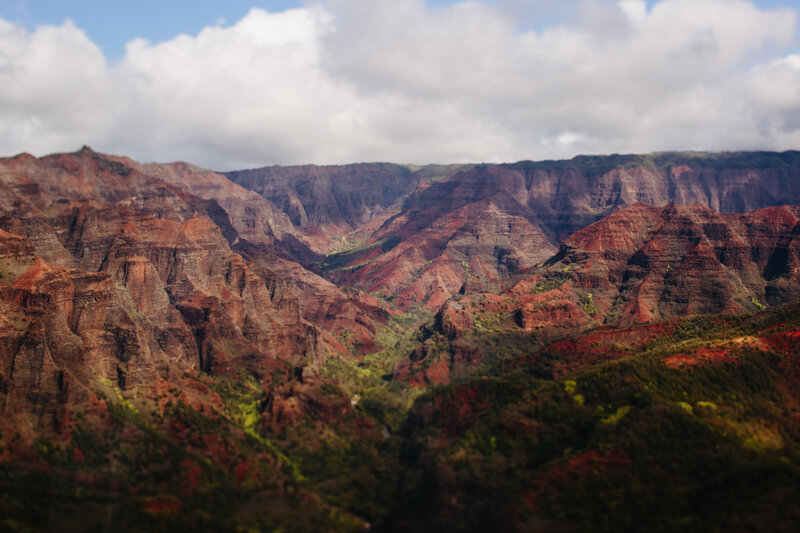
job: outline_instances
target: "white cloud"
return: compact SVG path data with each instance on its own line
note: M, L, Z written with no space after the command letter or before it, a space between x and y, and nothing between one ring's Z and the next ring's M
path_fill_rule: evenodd
M74 145L76 133L90 137L103 135L106 122L101 102L108 101L112 88L103 54L69 19L61 27L43 26L32 34L0 19L0 142L10 152L26 150L33 151L47 151L56 146Z
M464 2L434 9L421 0L328 0L276 14L256 9L232 26L217 24L193 36L181 35L167 42L131 41L123 61L109 66L99 49L72 23L28 31L0 19L0 139L5 153L73 150L84 144L146 160L188 160L211 168L224 169L278 163L334 163L371 160L420 162L489 161L567 157L580 153L627 152L675 149L800 149L800 56L797 51L797 10L764 10L745 0L663 0L648 8L643 0L580 0L566 16L561 1L558 13L524 12L522 1Z
M630 20L635 22L643 20L646 16L647 12L647 5L645 0L618 0L619 7Z

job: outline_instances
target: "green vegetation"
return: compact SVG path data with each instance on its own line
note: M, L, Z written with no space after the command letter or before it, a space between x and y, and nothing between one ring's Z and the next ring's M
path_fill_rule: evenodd
M175 531L189 528L209 531L274 530L276 523L290 531L312 531L317 530L362 531L364 521L341 509L323 503L309 493L296 456L290 457L264 434L260 422L265 392L251 377L243 374L238 379L186 377L183 384L207 397L218 393L220 410L186 404L180 390L174 387L155 401L165 401L163 414L148 399L127 395L105 379L97 383L97 393L109 411L107 417L85 417L79 412L69 440L39 438L33 447L48 471L39 467L31 471L0 462L0 489L1 529L13 531L64 530L102 530L112 518L117 531ZM0 455L5 443L0 438Z
M590 292L580 297L580 306L583 311L588 315L593 316L597 314L598 310L594 303L593 296Z
M51 470L24 470L0 461L0 527L12 531L47 530L53 522L76 513L100 529L109 509L122 530L232 529L305 531L314 530L359 531L367 520L374 531L484 531L488 523L505 530L635 531L792 530L800 521L800 388L793 349L779 335L800 330L798 306L770 309L752 316L704 316L671 321L634 346L620 342L650 330L601 330L548 341L514 327L512 310L479 314L474 331L445 336L429 311L390 316L375 338L383 348L369 355L328 359L319 378L253 376L246 373L225 378L187 374L154 397L121 390L105 379L94 385L107 413L99 418L76 413L68 441L44 433L30 445L39 462ZM402 365L413 364L413 372L424 372L445 361L452 381L443 386L415 385L390 374ZM0 439L0 455L20 444ZM725 358L705 360L702 354L724 352ZM750 337L772 341L741 342Z
M615 425L619 423L622 418L631 410L631 405L624 405L626 406L619 407L615 413L606 417L602 419L602 423L611 425Z
M97 162L101 170L119 175L125 177L129 175L133 170L132 168L122 163L108 159L97 153L85 146L84 146L81 152L88 154Z
M102 158L99 158L98 160L101 170L117 174L121 176L128 176L133 170L133 169L122 163Z
M556 273L544 279L535 285L532 290L532 293L541 293L558 288L570 278L567 274Z
M586 177L602 175L618 167L625 170L637 167L641 167L664 174L673 167L684 166L697 170L708 168L716 170L729 169L797 168L800 163L800 151L788 151L783 153L767 152L723 152L719 153L697 152L663 152L648 154L626 155L614 154L606 156L577 156L570 160L550 161L525 161L502 166L530 173L537 170L563 172L573 170Z
M402 240L399 236L393 235L389 237L380 241L381 248L384 253L389 251L396 247Z
M418 172L423 177L432 183L435 183L443 180L459 172L464 172L474 168L474 165L468 164L452 164L448 165L432 164L421 166L411 164L403 165L413 172Z
M686 319L666 340L660 339L629 357L593 366L561 381L541 381L520 372L515 380L488 381L484 377L421 396L412 412L425 421L415 424L411 437L419 452L417 464L429 472L449 472L449 492L466 495L450 507L440 507L430 514L421 513L412 524L446 530L477 531L486 520L497 519L503 509L518 509L508 528L521 528L525 524L570 524L569 530L617 531L704 530L722 529L791 530L800 516L800 446L800 424L788 409L787 396L779 389L781 357L744 348L736 352L737 364L699 366L690 370L674 369L664 364L665 357L683 351L684 346L704 346L751 330L798 328L800 319L795 309L784 309L754 317ZM440 490L434 485L423 487L419 502L433 498ZM770 515L770 526L760 521ZM529 505L534 493L536 506Z
M326 273L342 271L348 271L360 268L372 262L375 258L352 263L377 248L381 248L382 253L389 251L399 244L400 240L397 236L392 236L374 242L369 244L362 242L350 243L342 236L342 244L337 248L335 252L326 256L324 260L315 265Z

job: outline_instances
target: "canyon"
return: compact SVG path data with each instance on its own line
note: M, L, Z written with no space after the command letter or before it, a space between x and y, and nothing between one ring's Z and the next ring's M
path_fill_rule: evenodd
M38 158L25 153L0 160L0 477L2 527L11 531L114 528L125 531L266 529L360 531L585 530L794 530L800 519L800 152L667 153L579 157L562 161L417 166L385 163L261 168L219 173L184 163L148 164L86 148Z

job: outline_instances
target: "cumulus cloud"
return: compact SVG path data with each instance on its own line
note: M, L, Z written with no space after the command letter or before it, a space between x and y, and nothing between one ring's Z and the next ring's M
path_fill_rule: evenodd
M24 149L41 152L57 147L70 146L75 142L75 134L78 130L88 137L96 138L104 135L107 121L100 103L113 96L113 89L103 54L72 22L67 21L60 27L40 27L33 35L0 19L0 141L5 151L19 151Z
M0 139L5 153L73 150L83 144L145 160L186 160L215 169L297 163L339 163L370 160L415 162L494 161L567 157L581 153L635 152L680 149L800 149L800 55L797 51L797 10L763 9L746 0L662 0L648 7L644 0L583 0L568 2L468 1L433 8L422 0L326 0L307 4L304 8L272 13L255 8L230 27L221 22L194 35L181 35L162 43L132 40L122 60L110 65L97 46L71 22L29 31L0 19Z

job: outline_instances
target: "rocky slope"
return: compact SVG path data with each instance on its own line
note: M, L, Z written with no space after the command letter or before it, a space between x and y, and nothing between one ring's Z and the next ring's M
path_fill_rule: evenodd
M274 204L289 217L294 226L304 231L318 251L329 251L339 245L342 237L380 217L384 211L410 192L419 182L419 177L408 167L390 164L357 164L340 166L321 166L275 167L229 172L225 174L231 181L257 193Z
M740 314L762 308L764 304L776 305L797 299L800 294L798 270L800 254L800 208L786 206L761 209L745 214L720 214L700 205L684 206L674 204L659 208L638 204L622 210L577 232L563 242L558 253L535 274L510 289L508 294L521 294L536 288L538 283L551 284L571 293L595 319L607 322L635 323L670 317L706 313L725 313ZM531 322L524 315L522 322Z
M405 210L387 221L357 250L336 256L325 265L325 270L334 280L391 298L405 308L418 304L434 311L449 298L459 293L497 289L510 274L532 266L548 258L555 250L532 211L517 202L502 186L502 181L486 180L477 171L463 174L446 181L438 182L406 199Z
M800 152L790 151L781 153L758 152L702 153L662 153L645 155L580 156L567 161L539 162L522 162L499 167L514 177L522 202L534 210L559 241L595 220L603 217L620 208L637 203L662 206L672 202L685 205L699 204L721 213L749 212L763 207L800 204L800 183L797 179Z
M231 232L226 236L233 250L257 264L264 266L287 282L287 288L296 297L302 316L321 328L321 340L328 350L341 354L370 352L378 348L374 338L377 329L386 319L388 312L384 303L357 291L344 292L341 288L304 267L319 261L321 256L312 250L318 241L312 232L294 225L286 214L276 208L269 200L230 181L225 176L183 163L142 165L126 158L112 158L124 163L219 205L227 216L235 233Z
M241 369L257 375L318 366L322 353L316 328L301 318L298 302L283 280L260 264L249 262L231 250L229 241L238 238L225 212L214 200L204 200L173 185L84 148L80 153L36 159L26 155L3 161L0 227L3 231L0 298L3 314L2 380L8 401L4 402L5 415L24 409L25 404L13 401L18 395L61 392L68 402L68 391L90 388L94 380L110 380L124 390L192 368L216 375L234 375ZM48 409L58 408L58 403L49 402Z
M541 265L517 276L521 279L499 294L475 294L449 300L438 312L436 324L414 350L395 365L395 376L420 384L449 382L514 353L520 354L542 342L601 324L629 325L676 317L710 313L743 314L800 299L800 208L783 206L762 209L745 214L720 214L700 205L655 207L637 203L584 228L565 240L557 254ZM487 339L500 339L497 346L486 346ZM520 337L521 345L510 341Z
M0 530L105 530L112 524L120 531L233 530L362 531L425 530L797 530L800 457L800 312L800 153L668 154L576 158L570 161L419 168L384 164L259 169L223 175L184 164L148 165L86 149L37 159L23 154L0 163Z
M328 244L315 248L330 255L318 265L331 280L392 299L403 308L419 305L435 311L444 301L460 292L498 291L515 272L531 267L549 257L566 237L587 225L636 202L658 207L670 203L703 205L719 212L746 212L765 207L800 203L800 153L728 153L724 154L668 153L639 156L582 156L566 161L522 162L506 165L481 165L462 168L424 169L412 174L401 167L362 165L350 167L276 167L228 174L231 178L283 208L308 235L329 235Z
M84 149L77 153L36 158L24 155L0 161L0 367L0 491L4 493L2 530L26 530L31 522L44 529L92 530L112 520L124 530L182 530L188 521L206 530L225 529L232 513L245 512L237 521L261 528L276 521L305 529L363 529L364 520L326 505L297 484L302 474L277 448L266 446L260 435L262 409L265 428L318 416L332 424L340 418L361 420L344 394L323 392L324 387L336 387L318 376L330 348L351 349L335 337L336 330L323 330L302 317L334 306L329 323L366 338L365 347L372 347L373 315L384 313L380 304L352 297L288 259L285 244L295 230L280 231L284 217L260 197L227 181L224 177L184 165L148 166ZM297 296L310 294L309 287L322 287L325 294L302 306ZM304 517L292 517L291 509L303 505ZM367 427L359 436L381 438Z

